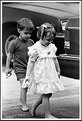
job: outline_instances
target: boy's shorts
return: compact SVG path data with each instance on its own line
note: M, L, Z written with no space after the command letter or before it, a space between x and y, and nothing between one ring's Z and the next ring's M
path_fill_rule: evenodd
M17 78L17 81L21 80L19 79L24 79L26 75L27 74L23 74L20 73L16 74Z

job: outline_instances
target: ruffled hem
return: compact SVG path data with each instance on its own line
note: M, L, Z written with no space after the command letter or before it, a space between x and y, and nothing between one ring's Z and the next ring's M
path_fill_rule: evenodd
M60 82L62 81L55 81L57 82L44 83L46 84L42 83L37 83L39 84L32 83L29 89L30 94L31 93L42 94L54 93L59 92L64 90L64 87L62 83Z

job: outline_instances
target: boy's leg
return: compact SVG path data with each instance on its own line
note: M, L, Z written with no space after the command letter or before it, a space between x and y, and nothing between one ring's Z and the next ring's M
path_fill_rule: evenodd
M40 97L38 99L32 107L31 112L32 116L36 115L35 114L36 109L41 103L42 105L43 95L40 95Z
M22 88L22 84L24 79L20 79L19 82L20 80L20 100L22 104L22 110L24 111L28 111L29 109L26 103L27 90L27 88Z

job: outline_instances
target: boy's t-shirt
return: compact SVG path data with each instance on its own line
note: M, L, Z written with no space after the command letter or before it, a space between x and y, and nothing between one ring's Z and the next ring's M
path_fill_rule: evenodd
M22 78L25 78L26 71L27 67L28 57L28 47L33 45L34 43L35 42L31 39L26 40L28 41L23 40L18 37L16 39L11 41L9 47L9 52L10 52L14 55L14 59L13 66L17 77L17 81L18 80Z

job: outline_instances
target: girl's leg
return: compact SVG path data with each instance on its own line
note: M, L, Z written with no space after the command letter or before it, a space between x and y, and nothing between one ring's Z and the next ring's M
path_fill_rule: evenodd
M40 97L38 99L32 107L31 112L32 116L34 116L36 111L36 108L41 104L43 99L43 95L40 95Z
M45 117L46 118L51 118L58 119L56 118L55 117L51 115L50 110L50 101L49 100L52 94L51 93L49 94L45 94L43 95L44 105Z
M51 93L49 94L43 94L43 96L44 106L45 116L46 118L49 114L50 116L50 103L49 98L50 98L52 94Z
M27 88L22 88L22 84L24 79L20 79L20 100L22 104L22 110L24 111L28 111L29 109L26 103L26 100Z

